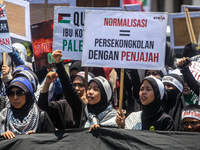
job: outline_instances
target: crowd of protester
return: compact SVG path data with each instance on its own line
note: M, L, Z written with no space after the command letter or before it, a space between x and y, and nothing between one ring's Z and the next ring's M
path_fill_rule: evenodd
M195 60L198 64L199 45L192 43L186 45L183 52L183 57L177 63L174 52L170 47L170 43L166 42L166 51L165 66L163 70L153 70L125 69L124 75L123 96L123 111L118 111L119 101L120 69L114 68L89 68L86 85L84 67L81 67L81 61L76 61L72 63L69 75L66 71L63 63L61 60L62 54L62 50L56 50L51 54L55 62L55 68L50 68L38 71L34 71L34 61L31 66L25 65L26 57L21 55L26 53L17 51L13 44L13 52L8 54L15 66L8 64L1 65L0 94L0 127L1 135L6 139L14 138L16 134L29 134L41 132L50 132L56 130L60 130L72 128L88 128L90 132L101 127L120 128L136 130L153 130L176 131L189 131L200 132L200 117L199 94L199 81L195 79L189 67ZM191 62L186 61L192 57Z

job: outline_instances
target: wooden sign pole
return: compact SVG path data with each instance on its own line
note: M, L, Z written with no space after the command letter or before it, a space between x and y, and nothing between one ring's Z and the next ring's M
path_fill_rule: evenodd
M88 67L85 67L85 83L84 83L86 91L87 91L88 87Z
M191 20L189 13L188 8L185 8L185 10L186 22L189 34L190 38L190 41L193 43L197 44L196 38L194 32Z
M120 91L119 95L120 93L119 106L119 110L122 115L122 111L123 99L123 91L124 77L124 70L122 67L120 74ZM121 125L119 125L118 128L121 128Z

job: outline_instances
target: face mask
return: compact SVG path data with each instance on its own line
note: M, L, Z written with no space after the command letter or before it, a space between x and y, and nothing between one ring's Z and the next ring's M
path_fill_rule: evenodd
M167 95L167 101L174 101L177 95L176 90L174 90L166 89Z

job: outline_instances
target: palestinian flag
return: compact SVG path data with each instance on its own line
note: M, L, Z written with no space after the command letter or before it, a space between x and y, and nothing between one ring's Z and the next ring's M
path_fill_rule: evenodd
M58 23L70 23L70 20L71 14L65 14L59 13L58 16Z

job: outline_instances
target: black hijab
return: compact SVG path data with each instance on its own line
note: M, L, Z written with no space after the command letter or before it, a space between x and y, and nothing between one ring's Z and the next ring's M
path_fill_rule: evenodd
M163 83L168 82L166 83L171 83L174 87L174 89L172 90L166 89L165 95L165 99L163 100L164 108L164 112L165 112L170 115L173 119L174 123L174 130L177 131L182 130L181 121L181 115L182 111L185 106L184 97L183 99L182 93L184 85L184 81L182 77L176 74L169 74L165 76L164 76L162 80Z
M94 78L89 82L89 86L92 81L96 82L100 90L101 94L101 100L97 103L93 105L87 104L88 111L96 115L100 114L102 112L107 108L110 103L110 101L112 98L112 86L110 82L105 78L101 76L99 76Z
M143 110L142 113L142 130L149 130L151 126L153 126L158 130L162 128L160 127L159 126L158 121L160 117L161 117L163 113L163 109L161 101L163 97L164 93L164 86L160 80L155 77L151 76L145 78L144 79L142 82L143 84L144 80L146 80L150 83L152 87L154 92L154 96L155 98L153 102L148 105L142 105Z

